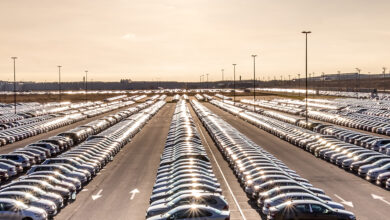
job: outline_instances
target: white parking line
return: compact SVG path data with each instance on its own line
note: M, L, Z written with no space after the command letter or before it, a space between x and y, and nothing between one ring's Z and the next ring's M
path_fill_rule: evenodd
M230 186L227 181L221 168L215 156L208 143L206 138L205 137L199 124L197 122L196 124L198 125L200 132L202 136L205 141L208 148L211 153L214 160L217 165L218 168L227 186L228 190L229 190L236 205L243 219L244 220L246 220L246 218L235 196L232 191Z

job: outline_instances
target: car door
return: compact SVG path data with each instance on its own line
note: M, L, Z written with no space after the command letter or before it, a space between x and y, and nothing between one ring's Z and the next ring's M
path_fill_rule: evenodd
M13 205L13 204L5 202L0 202L0 219L14 220L18 220L20 216L19 216L18 212Z
M285 216L285 219L290 219L288 218L303 220L312 220L312 215L310 207L308 204L297 204L293 209L290 207L286 207L286 209L291 209L294 211L290 212L290 216ZM289 212L285 212L287 213Z
M319 204L311 204L312 213L313 215L313 219L324 220L335 220L337 219L335 215L332 214L331 210L327 209L326 207Z

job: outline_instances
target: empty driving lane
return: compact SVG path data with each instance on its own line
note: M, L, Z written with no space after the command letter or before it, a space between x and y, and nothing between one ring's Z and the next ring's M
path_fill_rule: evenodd
M285 163L289 167L297 172L298 174L307 179L316 187L324 189L326 194L330 196L337 202L343 202L346 209L355 213L357 219L372 220L370 219L382 220L389 219L390 207L387 201L390 201L390 194L389 192L370 183L329 163L315 157L309 153L302 150L244 121L206 102L205 106L220 116L226 121L266 150ZM352 202L353 207L347 206L352 204L348 202ZM376 197L380 195L383 199Z
M146 210L149 206L149 200L152 190L160 160L160 156L162 153L172 117L175 105L167 103L134 138L131 142L126 145L110 164L106 166L103 171L88 184L83 191L79 193L75 202L67 206L55 219L119 219L117 220L126 219L138 220L145 219Z
M52 130L48 132L44 133L24 139L20 141L14 142L16 143L6 145L0 148L0 154L5 154L15 150L15 149L19 148L24 147L29 144L36 142L40 140L45 139L58 134L88 123L99 119L105 116L107 116L124 110L134 105L135 104L125 107L99 115L94 117L88 118L72 124L56 129Z
M259 212L258 214L256 203L248 198L238 182L236 177L226 161L224 159L222 155L219 151L217 147L197 116L189 104L190 111L201 137L203 146L204 146L209 157L216 177L221 185L222 192L227 201L229 205L230 215L230 220L258 220L260 217Z

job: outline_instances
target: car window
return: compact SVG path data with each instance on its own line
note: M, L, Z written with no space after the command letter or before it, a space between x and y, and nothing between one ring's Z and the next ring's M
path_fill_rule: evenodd
M8 203L0 203L0 211L11 211L15 208L14 207L12 204Z
M183 205L190 204L190 201L186 199L182 200L180 200L177 204L177 206Z
M320 205L314 204L311 205L311 206L313 213L327 213L327 209L324 207Z
M213 204L217 204L218 203L216 199L212 198L206 198L205 201L206 204L211 204L209 205Z
M295 207L298 212L305 213L310 213L310 208L308 204L297 204Z
M169 218L172 219L183 219L189 217L190 217L190 211L188 210L182 210L180 211L175 213L170 217L175 217L173 218Z

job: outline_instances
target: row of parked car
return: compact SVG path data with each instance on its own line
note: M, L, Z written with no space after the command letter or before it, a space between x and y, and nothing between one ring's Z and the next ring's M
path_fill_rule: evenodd
M204 97L202 95L198 94L196 94L195 97L198 101L204 101Z
M0 103L0 124L12 122L24 119L26 118L35 117L52 113L56 113L64 110L64 108L69 108L70 103L66 102L58 103L60 102L54 102L42 104L37 102L24 102L22 103L16 103L17 110L17 114L14 114L14 104L4 104Z
M329 122L345 126L368 131L375 133L390 135L390 120L388 117L384 116L365 114L366 110L376 108L387 110L389 102L385 101L380 102L374 101L368 101L364 104L354 101L342 99L331 103L324 103L317 99L310 99L308 104L319 105L315 108L313 108L308 112L308 116L315 119ZM294 100L282 99L278 99L277 102L283 104L291 106L296 106L301 109L303 109L304 102ZM366 106L366 108L359 111L352 111L350 107L355 107L358 106ZM303 116L305 113L302 111L300 114ZM367 106L367 103L371 103L371 106ZM327 108L320 107L322 106L327 106Z
M313 95L317 95L315 94L326 96L327 96L350 97L355 98L357 97L363 99L370 99L371 97L371 93L369 92L361 92L341 91L321 90L315 90L309 89L307 94ZM288 93L303 94L307 91L303 89L278 88L258 88L255 90L263 91L279 93ZM377 99L382 100L389 100L390 98L388 94L386 93L380 93L376 94L378 95Z
M325 219L333 218L336 219L355 219L353 214L344 210L343 205L335 202L320 189L316 188L307 180L299 176L295 171L288 168L285 164L241 133L201 104L197 101L193 101L192 106L205 127L234 172L248 196L257 200L257 204L261 209L262 213L266 215L268 219ZM305 210L300 209L301 206L311 207L311 209ZM219 101L211 101L215 104L222 103Z
M91 132L94 135L87 135L88 139L84 142L73 147L67 151L51 155L41 163L37 163L31 166L27 173L16 180L0 187L0 219L18 219L46 219L54 216L70 201L76 199L76 194L116 155L147 122L165 103L164 101L155 102L150 101L112 115L112 118L117 122L106 121L113 126L101 127L102 132L98 133ZM79 140L72 138L71 131L56 137L66 137L72 140L75 145ZM22 156L30 161L31 157L27 154L19 153L12 153L0 156L15 155ZM85 129L89 129L92 127L86 126L80 126ZM78 136L80 134L75 132L72 137ZM53 147L59 148L59 145L53 145Z
M318 120L344 126L367 131L380 134L390 135L390 120L384 112L388 112L387 108L390 103L386 101L377 102L373 101L369 101L372 107L368 107L367 104L363 104L359 101L352 101L347 99L330 102L326 102L316 99L310 99L308 102L309 108L308 113L308 117ZM248 104L254 104L261 107L295 115L305 116L305 102L295 100L283 99L277 99L269 101L261 100L254 101L245 99L240 102ZM374 109L381 112L381 115L370 114L370 109ZM356 110L357 106L366 106L366 107Z
M314 122L310 121L306 125L305 118L294 115L290 115L257 107L256 109L256 113L269 117L294 125L312 130L318 133L334 137L347 143L355 144L356 145L385 154L390 155L390 139L384 138L377 136L365 133L358 132L333 125ZM253 107L243 104L239 103L234 106L238 107L238 111L243 111L239 108L250 110L253 110Z
M220 185L213 172L212 167L195 125L186 104L186 100L180 100L176 106L166 141L164 150L161 156L160 166L157 173L157 176L150 200L150 206L147 211L146 218L151 220L160 219L207 219L226 220L230 219L229 207L225 199L222 195Z
M223 100L233 100L233 98L228 96L225 96L221 94L215 94L215 96Z
M336 135L326 135L303 128L272 118L252 112L214 100L211 103L219 107L268 132L301 148L327 161L335 164L349 171L357 173L368 181L374 182L390 190L390 161L388 161L389 156L348 142L347 138L342 140L338 139ZM319 132L325 132L326 126L319 125L313 129ZM367 146L378 146L381 144L375 140L371 140ZM366 141L356 139L360 145Z
M54 115L44 115L35 117L28 118L24 118L20 120L17 120L12 122L4 123L0 124L0 130L3 130L20 126L30 124L36 123L42 121L48 120L55 117Z
M274 101L260 100L255 100L255 101L247 99L241 99L241 102L247 104L253 105L269 109L277 110L281 112L290 113L288 114L298 115L305 110L301 109L284 105L278 103Z
M313 130L317 132L326 135L330 135L335 137L340 140L345 141L343 142L349 143L372 150L379 152L383 154L390 155L390 139L377 136L365 133L363 133L335 126L329 125L317 125Z
M345 114L339 114L330 112L312 111L308 111L308 117L318 120L328 122L335 124L353 128L367 131L380 134L390 135L390 122L384 122L383 120L374 118L369 118L362 116L362 114L351 113Z
M100 102L88 107L82 108L75 110L74 109L59 113L48 115L51 116L44 119L46 120L36 120L32 123L28 123L18 126L10 128L4 130L0 130L0 146L2 146L33 136L53 130L79 121L115 110L119 108L125 107L135 103L133 101L129 101L119 102L117 101L112 103L102 103Z

